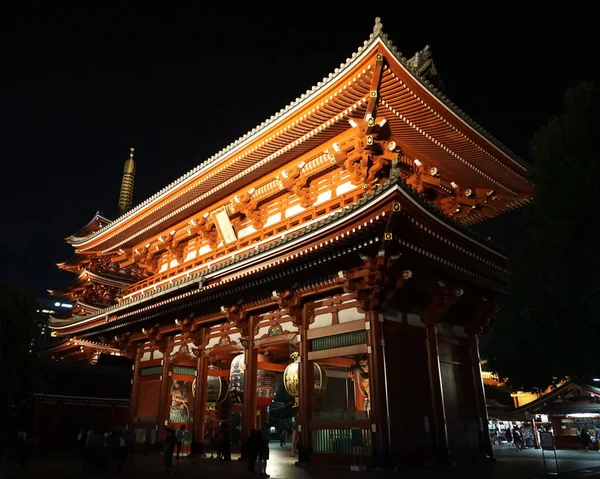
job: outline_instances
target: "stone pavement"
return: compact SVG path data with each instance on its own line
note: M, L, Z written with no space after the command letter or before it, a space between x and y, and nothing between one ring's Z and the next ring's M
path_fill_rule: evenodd
M437 479L441 478L456 479L474 478L505 479L529 479L545 477L541 450L527 450L518 452L512 447L501 447L496 450L497 463L487 461L474 464L458 464L453 468L440 468L428 470L412 470L351 472L346 468L321 466L304 469L295 466L289 448L280 449L278 445L271 444L271 457L267 469L272 479L341 479L345 478L372 479L404 478L409 479ZM86 479L90 477L153 478L166 477L161 455L155 454L148 458L138 455L130 457L122 474L117 475L112 464L104 473L85 471L80 461L70 458L50 460L31 460L23 472L13 465L6 468L0 475L0 479L56 479ZM186 458L179 461L174 460L175 468L174 477L229 479L247 479L251 477L246 471L246 461L238 461L234 454L231 462L223 462L209 458ZM558 451L560 477L600 479L600 452L569 451ZM553 454L547 457L549 471L553 470Z

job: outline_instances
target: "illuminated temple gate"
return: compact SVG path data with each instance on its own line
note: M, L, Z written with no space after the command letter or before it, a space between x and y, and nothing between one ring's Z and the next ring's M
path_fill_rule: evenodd
M104 347L135 360L129 422L140 438L149 430L161 441L167 424L189 426L197 443L224 426L243 443L250 429L269 420L266 411L273 398L273 384L283 381L297 421L302 460L348 463L358 446L366 463L415 462L466 458L483 454L488 449L487 416L480 372L477 336L488 323L493 297L506 291L507 259L503 252L468 227L523 204L531 193L521 161L467 117L438 90L430 52L426 48L407 61L397 51L376 21L373 34L355 54L300 98L176 181L112 222L97 215L86 228L66 240L75 248L75 258L58 266L79 274L74 284L56 293L78 302L71 317L51 319L54 334L73 339L56 347L55 353L99 354Z

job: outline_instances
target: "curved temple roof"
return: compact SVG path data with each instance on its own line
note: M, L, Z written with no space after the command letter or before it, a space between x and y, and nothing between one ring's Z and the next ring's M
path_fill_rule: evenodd
M223 257L223 261L165 284L157 289L146 292L140 296L128 299L107 308L95 311L89 314L66 319L51 317L50 327L60 335L77 334L89 328L95 327L99 321L103 324L113 322L153 308L157 305L163 305L191 295L205 294L214 287L224 284L223 278L228 275L242 274L247 275L250 268L263 268L263 261L277 257L284 252L289 255L290 248L307 244L312 238L346 223L351 217L360 215L397 194L407 202L414 205L421 213L437 224L448 233L462 238L480 252L490 254L496 264L502 265L507 260L503 253L465 226L453 222L433 208L401 180L393 179L385 182L378 190L367 193L360 200L334 212L314 223L303 227L297 231L282 233L270 243L231 257ZM501 265L497 270L501 276L507 273ZM214 282L208 286L209 280ZM176 292L180 296L172 296Z
M437 147L436 154L452 169L469 168L472 173L490 186L501 189L519 201L530 194L531 190L524 177L526 167L518 157L472 120L413 68L414 63L403 57L382 30L382 25L377 17L372 35L354 54L320 82L280 111L210 158L116 220L89 234L68 237L68 241L80 251L111 251L140 241L160 229L165 229L191 213L189 209L216 192L221 186L210 189L211 183L221 185L226 177L229 184L242 178L274 157L297 148L309 135L300 136L306 129L297 133L291 131L309 115L319 109L318 101L322 100L323 111L329 94L331 99L344 89L359 77L370 72L368 62L378 52L383 53L389 64L386 70L387 88L394 91L387 98L383 92L379 107L389 116L393 116L398 133L428 152ZM368 84L364 98L309 133L321 135L322 142L340 132L339 128L328 133L326 129L350 115L368 99ZM236 154L241 163L231 172L226 162L233 159ZM419 107L418 115L413 112Z

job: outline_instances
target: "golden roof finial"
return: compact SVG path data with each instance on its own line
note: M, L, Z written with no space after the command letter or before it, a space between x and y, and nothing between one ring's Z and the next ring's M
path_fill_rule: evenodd
M133 194L134 180L136 168L134 158L134 153L135 149L131 146L129 158L125 162L121 187L118 204L119 208L119 215L125 214L132 206Z

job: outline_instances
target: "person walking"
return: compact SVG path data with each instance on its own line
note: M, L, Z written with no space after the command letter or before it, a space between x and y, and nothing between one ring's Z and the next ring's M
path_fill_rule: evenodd
M226 461L231 461L231 435L229 430L227 426L222 428L221 437L221 460Z
M590 436L588 432L585 428L582 428L580 432L581 446L582 450L589 452Z
M513 442L513 435L511 430L510 427L508 427L505 433L505 438L507 443L509 443L509 444Z
M262 430L262 441L260 442L259 459L259 476L268 478L269 476L266 471L267 463L269 456L270 429L268 424L264 424ZM257 434L261 434L260 432Z
M280 431L280 447L282 448L286 446L286 431L283 427Z
M256 464L259 453L261 447L262 437L259 431L252 429L248 438L246 446L247 447L248 463L248 472L252 474L256 474Z
M291 439L292 451L292 457L294 457L296 456L297 444L298 438L297 427L294 427L292 433Z
M171 428L166 428L166 434L164 451L164 455L165 467L166 471L169 475L173 474L173 455L175 447L176 441L177 441L175 431Z
M517 451L519 451L523 450L523 443L521 433L518 428L515 428L512 433L513 437L513 441Z
M180 459L180 455L185 437L186 433L186 427L185 425L181 425L179 429L176 432L176 459L178 460Z
M26 467L27 453L27 436L25 430L21 430L17 433L16 448L16 453L19 466L23 471Z

